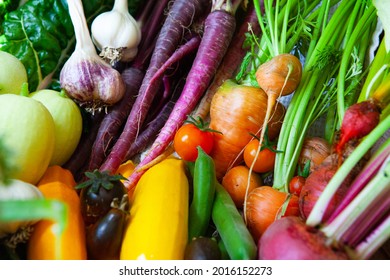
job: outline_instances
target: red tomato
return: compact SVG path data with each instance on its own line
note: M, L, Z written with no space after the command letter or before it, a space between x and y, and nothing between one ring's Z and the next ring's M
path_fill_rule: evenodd
M188 123L179 128L175 135L174 140L174 148L176 152L183 160L190 161L195 161L197 157L198 153L197 148L199 146L203 149L206 154L210 154L214 144L214 133L206 130L202 130L192 123Z
M272 170L274 166L276 154L277 153L267 148L265 148L259 152L257 159L252 170L259 173L263 173L268 172ZM259 144L259 140L255 139L252 139L247 145L244 150L244 158L245 164L249 167L251 167L253 161L254 161L257 151Z
M289 191L291 194L295 194L299 196L303 186L304 186L306 178L302 176L294 176L291 180L289 184Z

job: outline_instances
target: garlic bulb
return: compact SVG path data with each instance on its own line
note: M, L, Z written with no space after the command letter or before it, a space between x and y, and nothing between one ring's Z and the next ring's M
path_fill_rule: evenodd
M115 2L112 10L101 14L94 19L91 26L92 39L96 47L101 51L100 56L113 65L118 61L131 61L136 55L138 51L138 45L141 39L141 32L138 24L128 11L128 4L127 0L115 0Z
M3 184L5 183L0 183L0 201L13 200L22 200L39 199L43 199L43 194L36 186L17 179L10 179L8 185ZM10 222L0 221L0 238L1 238L9 234L12 234L22 227L26 227L26 226L34 224L37 220L27 220L25 221L16 221Z
M94 45L90 36L81 0L68 0L69 13L75 30L76 45L74 51L63 67L60 74L60 85L70 97L81 105L86 107L86 110L93 112L114 104L120 100L124 96L125 90L125 84L119 72L113 68L110 64L104 61L97 53Z

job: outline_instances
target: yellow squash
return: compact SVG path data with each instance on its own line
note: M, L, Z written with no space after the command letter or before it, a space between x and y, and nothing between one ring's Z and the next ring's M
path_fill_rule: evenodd
M183 258L188 236L188 192L189 184L186 176L184 163L182 160L174 158L168 158L157 164L144 173L137 185L134 192L132 204L130 210L130 215L122 244L120 258L123 260L146 259L151 260L178 260Z

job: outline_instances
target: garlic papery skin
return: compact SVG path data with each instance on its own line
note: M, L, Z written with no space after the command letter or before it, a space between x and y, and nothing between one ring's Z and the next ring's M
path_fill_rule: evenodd
M122 61L127 62L132 60L136 55L138 51L138 46L141 40L141 31L139 25L136 20L132 17L128 11L128 4L127 0L115 0L114 6L112 10L101 14L96 17L92 23L91 28L92 39L96 47L101 51L100 56L114 66L115 62Z
M76 44L74 51L63 67L60 74L60 84L62 89L64 89L68 96L81 105L85 107L87 111L93 112L114 104L123 98L125 91L125 84L119 72L101 58L98 55L89 33L81 0L68 0L69 13L75 30Z

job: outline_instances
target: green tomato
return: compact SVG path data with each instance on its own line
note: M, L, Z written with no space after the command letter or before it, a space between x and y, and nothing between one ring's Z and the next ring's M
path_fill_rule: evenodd
M28 97L12 94L2 94L0 97L0 136L6 149L9 151L8 155L8 159L13 169L11 176L12 178L21 180L32 184L36 184L42 176L49 165L54 150L55 140L55 130L53 118L47 109L38 101Z
M0 59L1 63L0 66L0 94L8 93L19 94L21 93L21 89L23 84L28 82L27 73L25 67L21 61L14 56L4 51L0 51Z
M67 97L66 94L53 90L45 89L32 93L30 97L41 102L49 111L53 118L55 126L55 133L56 139L54 151L49 165L63 165L71 156L75 150L79 142L82 132L82 116L79 108L74 101Z

